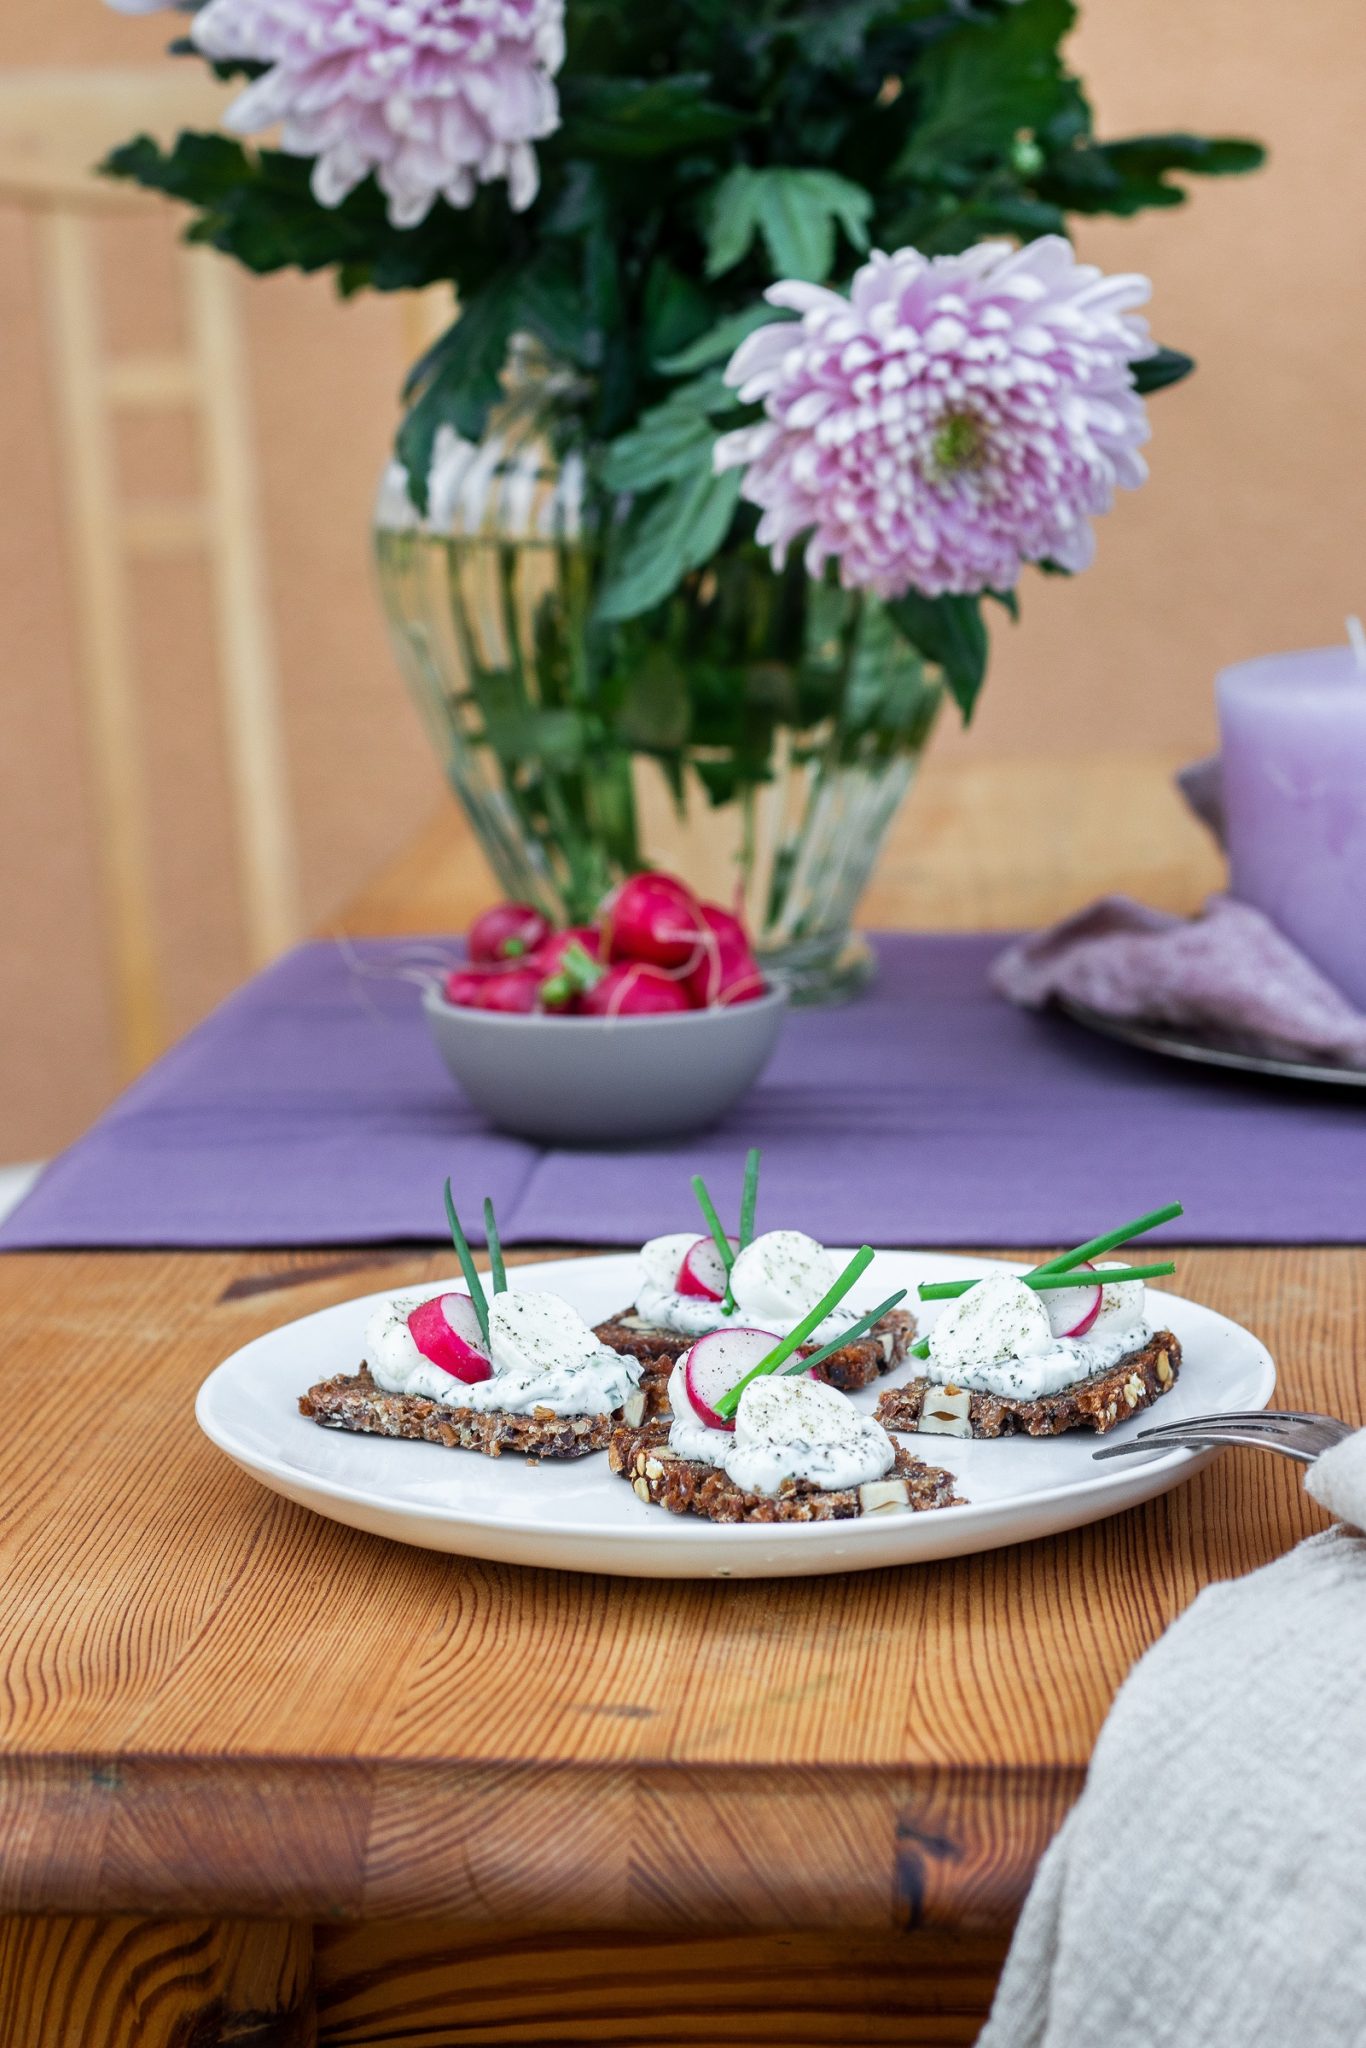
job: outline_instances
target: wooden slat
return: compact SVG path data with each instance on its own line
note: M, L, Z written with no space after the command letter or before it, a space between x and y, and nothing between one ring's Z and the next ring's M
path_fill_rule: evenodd
M148 789L134 679L128 595L118 553L119 514L110 423L103 400L100 327L89 225L72 213L55 210L41 221L43 268L57 387L61 453L69 507L80 668L90 740L86 766L95 795L122 1064L129 1076L146 1064L164 1044L163 1001L156 956L152 878L148 833Z
M494 1936L482 1927L421 1922L319 1930L317 1965L319 2048L494 2048L494 2044L668 2044L681 2048L850 2048L851 2043L950 2048L975 2041L1002 1956L1001 1938L900 1931L879 1937L824 1930L758 1935L698 1935L660 1939L629 1925L591 1938L572 1933L553 1940L535 1930L509 1926Z
M282 1925L219 1925L180 1918L156 1923L123 1918L87 1919L0 1918L0 2048L230 2048L316 2048L310 1930Z
M261 540L261 518L245 357L233 299L236 284L224 257L200 247L184 252L194 351L205 384L201 421L207 504L212 519L210 565L214 596L215 636L245 926L252 965L262 965L298 936L297 884L280 693Z
M120 409L138 411L169 409L197 402L203 394L203 379L197 366L191 359L176 355L139 355L120 357L106 363L103 373L103 389L107 401Z

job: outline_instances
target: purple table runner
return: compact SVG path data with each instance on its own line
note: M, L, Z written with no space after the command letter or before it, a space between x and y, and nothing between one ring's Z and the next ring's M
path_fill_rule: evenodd
M989 993L984 976L999 936L882 936L882 973L872 992L847 1008L793 1013L769 1072L727 1124L687 1141L610 1153L546 1150L491 1132L452 1086L429 1040L414 987L382 973L412 952L406 941L369 941L358 950L372 973L361 976L332 944L305 945L250 982L142 1078L61 1158L0 1230L0 1248L312 1245L443 1239L440 1184L450 1172L472 1225L484 1194L492 1194L508 1241L634 1243L695 1221L687 1176L701 1169L726 1214L736 1207L744 1147L763 1146L762 1220L806 1229L830 1243L1017 1246L1077 1240L1175 1196L1188 1210L1175 1235L1203 1243L1357 1241L1366 1238L1366 1103L1168 1063L1090 1035L1060 1018L1019 1012Z

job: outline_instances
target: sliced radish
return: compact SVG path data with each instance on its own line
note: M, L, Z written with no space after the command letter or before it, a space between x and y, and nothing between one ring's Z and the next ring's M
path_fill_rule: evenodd
M734 1432L735 1421L721 1418L714 1405L778 1346L781 1338L770 1332L747 1328L729 1328L705 1335L696 1342L686 1356L685 1381L688 1397L700 1421L709 1428Z
M1047 1291L1044 1297L1054 1335L1066 1338L1081 1338L1090 1331L1100 1314L1103 1298L1103 1287L1098 1283L1095 1287L1085 1286ZM1094 1267L1088 1261L1083 1270L1094 1271Z
M407 1325L420 1354L464 1383L473 1384L492 1378L492 1364L486 1352L477 1313L468 1294L450 1292L421 1303L407 1318Z
M710 1236L696 1240L688 1249L681 1263L675 1285L677 1294L720 1302L726 1294L728 1276L726 1267L714 1241ZM738 1241L730 1238L731 1245L738 1250Z

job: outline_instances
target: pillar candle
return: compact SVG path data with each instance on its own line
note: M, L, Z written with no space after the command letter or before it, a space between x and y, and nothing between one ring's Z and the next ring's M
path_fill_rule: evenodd
M1366 663L1347 645L1254 659L1221 672L1217 685L1222 744L1222 779L1232 893L1264 912L1341 991L1366 1010Z

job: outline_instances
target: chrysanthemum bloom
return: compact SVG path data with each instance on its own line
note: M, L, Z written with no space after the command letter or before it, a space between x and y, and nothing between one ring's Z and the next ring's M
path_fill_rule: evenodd
M400 228L420 223L439 195L458 207L471 203L478 184L505 178L513 208L529 206L539 184L534 142L558 127L558 99L553 79L564 57L563 0L211 0L194 18L190 32L197 47L213 59L244 59L271 67L234 101L225 124L244 135L281 126L280 146L288 153L313 158L312 191L321 205L336 206L373 170L387 198L389 219ZM139 0L115 0L133 12Z
M1073 572L1089 564L1095 544L1089 518L1110 508L1116 486L1136 487L1148 473L1138 450L1150 432L1129 364L1153 350L1145 321L1129 314L1150 295L1145 277L1109 276L1076 261L1066 239L1047 236L1020 249L988 241L960 255L926 258L914 249L872 256L853 279L850 296L801 282L778 283L766 297L801 316L756 330L738 349L725 374L746 402L763 401L765 419L719 439L715 468L743 467L742 493L764 511L757 533L780 567L790 543L807 533L806 565L814 577L833 556L843 584L891 599L913 589L930 596L1013 587L1023 562L1049 560Z

